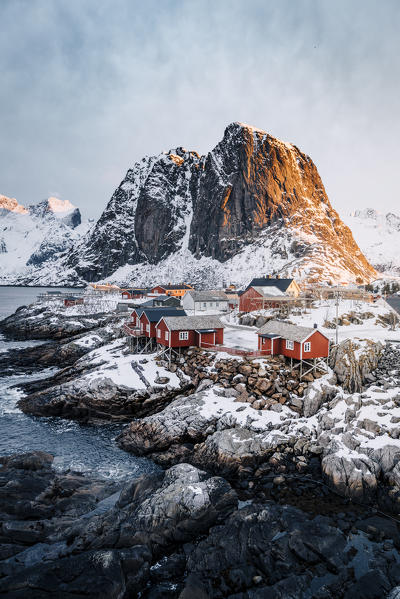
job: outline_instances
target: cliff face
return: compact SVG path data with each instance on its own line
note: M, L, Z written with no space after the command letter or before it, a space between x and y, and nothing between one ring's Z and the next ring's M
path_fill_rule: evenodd
M329 201L319 174L312 160L295 146L282 142L262 131L239 123L234 123L227 128L223 139L205 159L205 167L200 180L198 195L196 199L189 247L193 252L214 257L222 261L232 257L244 246L266 236L289 232L293 235L293 242L287 253L288 261L291 256L304 258L304 266L324 256L325 261L338 260L341 268L348 269L361 277L375 274L373 270L358 248L348 227L344 225Z
M330 204L318 172L311 159L295 146L281 141L258 129L241 123L233 123L227 127L220 143L205 156L179 148L140 160L129 170L97 222L84 236L79 238L60 256L61 244L57 244L57 261L51 260L47 246L28 263L40 269L31 271L25 280L29 283L63 281L69 284L113 278L117 281L133 281L145 283L154 280L154 264L159 277L215 285L226 279L242 283L254 276L272 272L310 280L369 280L377 275L356 244L349 228L345 226ZM52 210L58 211L65 208L53 197ZM9 209L18 210L17 202L11 204ZM44 258L44 266L40 266L40 258Z
M338 278L343 270L355 278L369 279L376 274L356 245L350 230L346 227L330 204L320 177L312 160L295 146L281 141L258 129L239 123L233 123L226 128L222 141L205 157L181 148L143 160L130 169L92 231L68 257L67 268L73 268L84 280L97 280L111 276L120 266L140 264L158 264L177 252L188 251L191 257L209 257L225 263L253 244L258 251L264 246L267 265L254 265L255 272L263 267L273 270L287 264L286 272L309 278Z

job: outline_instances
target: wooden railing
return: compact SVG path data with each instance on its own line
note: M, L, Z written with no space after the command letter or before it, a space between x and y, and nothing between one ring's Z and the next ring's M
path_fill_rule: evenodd
M126 335L131 336L137 337L144 336L144 334L139 328L128 325L130 324L125 323L123 326L123 329Z
M227 346L208 343L204 342L200 345L201 348L210 350L214 351L218 351L227 353L231 355L235 355L243 357L264 357L271 354L271 350L245 350L234 348Z

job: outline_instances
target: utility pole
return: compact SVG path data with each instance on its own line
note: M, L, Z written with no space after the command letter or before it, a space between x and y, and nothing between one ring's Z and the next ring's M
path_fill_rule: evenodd
M335 300L336 310L336 345L338 345L338 316L339 298L339 293L337 290L336 295L336 302Z

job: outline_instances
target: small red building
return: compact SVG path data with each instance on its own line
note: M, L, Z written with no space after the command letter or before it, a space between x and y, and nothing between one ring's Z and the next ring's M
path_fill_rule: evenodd
M133 289L124 289L122 292L122 299L139 299L145 297L147 292L147 289L137 288Z
M158 285L154 287L150 290L151 293L156 294L170 295L176 297L183 297L187 291L193 289L192 285L187 284L183 284L173 285L169 284L167 285Z
M223 332L224 326L218 316L208 315L200 316L182 316L177 317L163 316L156 326L156 342L166 347L174 348L194 346L206 348L213 345L219 345L223 344Z
M284 279L278 278L265 277L253 279L245 290L239 293L239 312L249 312L266 308L275 308L280 306L282 302L298 297L300 289L294 279Z
M267 323L257 331L258 339L258 346L259 350L265 351L267 355L282 355L297 360L306 360L320 358L327 358L329 355L329 338L315 327L315 328L299 326L275 320Z
M64 298L64 306L69 307L83 304L84 302L83 298L79 297L70 296Z
M164 308L148 308L141 310L140 316L137 319L137 325L143 335L149 338L156 338L156 325L163 316L171 318L182 317L186 317L186 313L182 308L168 307Z

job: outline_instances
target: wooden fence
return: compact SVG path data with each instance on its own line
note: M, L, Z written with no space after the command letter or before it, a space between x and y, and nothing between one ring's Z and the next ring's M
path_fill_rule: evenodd
M248 350L233 348L228 346L212 344L207 343L203 342L200 347L208 350L224 352L233 355L244 357L253 357L251 358L260 357L264 357L271 354L271 350Z

